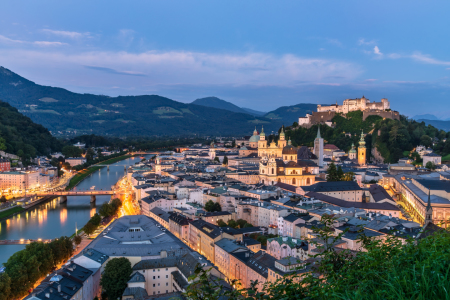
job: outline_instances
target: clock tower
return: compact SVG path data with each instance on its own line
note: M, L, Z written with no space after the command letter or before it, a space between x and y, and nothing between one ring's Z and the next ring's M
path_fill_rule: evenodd
M359 142L358 153L358 164L361 165L365 165L366 163L366 150L364 136L364 135L362 130L361 137Z

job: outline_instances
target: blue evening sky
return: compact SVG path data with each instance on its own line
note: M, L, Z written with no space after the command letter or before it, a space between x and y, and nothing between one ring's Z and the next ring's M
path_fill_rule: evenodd
M362 96L378 101L383 97L390 99L392 108L410 116L417 114L430 113L442 118L450 118L450 1L349 1L265 1L261 0L219 1L111 1L44 1L2 1L0 8L0 65L5 67L39 84L62 87L76 92L121 95L158 94L178 101L189 102L201 97L216 96L241 106L263 111L268 111L283 105L302 103L329 103Z

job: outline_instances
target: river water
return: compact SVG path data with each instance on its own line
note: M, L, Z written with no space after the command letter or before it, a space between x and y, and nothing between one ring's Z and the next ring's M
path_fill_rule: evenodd
M76 226L79 229L85 225L90 218L104 202L108 202L112 196L97 196L95 204L90 204L90 196L69 196L66 203L61 203L58 198L46 203L40 204L27 211L0 222L0 240L39 239L50 239L57 238L61 236L71 236L75 231ZM141 160L139 157L134 157L123 160L111 165L109 171L105 167L95 172L78 184L75 190L89 190L93 185L97 189L109 190L121 177L125 175L124 166L132 165ZM8 260L8 258L16 252L25 248L25 245L0 245L0 265Z

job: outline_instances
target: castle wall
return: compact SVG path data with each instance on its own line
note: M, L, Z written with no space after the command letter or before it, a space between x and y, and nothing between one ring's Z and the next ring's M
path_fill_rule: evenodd
M363 120L366 120L367 117L373 115L377 115L382 117L385 118L397 120L400 120L400 117L399 112L395 111L391 111L369 110L365 110L367 111L363 111Z

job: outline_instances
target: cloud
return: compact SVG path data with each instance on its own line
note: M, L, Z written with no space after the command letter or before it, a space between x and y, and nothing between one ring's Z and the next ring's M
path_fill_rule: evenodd
M140 72L126 71L120 71L110 68L95 66L83 66L86 68L101 71L112 74L128 75L133 76L146 76L146 74Z
M424 63L437 65L450 66L450 61L445 61L432 58L430 55L425 55L419 52L416 52L409 56L414 60L417 61Z
M381 56L383 55L383 52L382 54L378 46L374 46L373 51L374 54Z
M362 38L363 39L359 39L358 41L358 45L375 45L376 43L376 41L374 40L366 41L366 40Z
M86 69L100 71L112 75L101 79L95 78L95 80L111 80L110 85L122 85L121 81L114 82L113 75L128 75L144 77L139 84L153 85L164 84L243 85L269 85L292 86L304 83L301 82L338 84L352 81L362 73L362 68L356 64L339 60L300 57L292 54L276 55L265 53L250 53L240 54L195 52L183 51L150 51L141 53L100 51L75 53L63 51L45 51L12 49L8 50L2 49L0 53L0 65L12 62L22 65L36 66L49 65L57 66L63 70L73 69L80 66Z
M44 41L33 41L31 42L22 40L12 39L9 38L2 35L0 35L0 43L13 44L31 45L42 46L57 46L68 45L65 43L60 42Z
M89 32L83 33L71 31L63 31L47 29L42 29L42 31L50 34L67 38L75 39L80 38L85 36L89 36L90 34Z
M374 82L378 80L376 79L367 79L363 81L367 82Z

